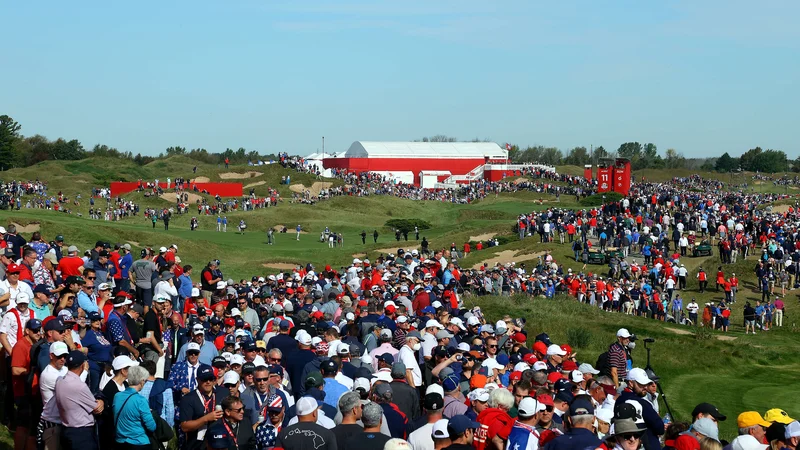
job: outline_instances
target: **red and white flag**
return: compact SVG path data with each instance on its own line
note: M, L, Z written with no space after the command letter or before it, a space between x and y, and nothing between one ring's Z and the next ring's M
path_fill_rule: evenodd
M509 150L511 150L511 146L508 142L506 145L507 150L511 151Z

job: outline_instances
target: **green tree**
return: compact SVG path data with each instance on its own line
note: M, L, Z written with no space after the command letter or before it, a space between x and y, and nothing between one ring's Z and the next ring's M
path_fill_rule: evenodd
M184 147L178 146L174 146L166 149L166 152L167 156L181 155L185 155L186 153L186 148Z
M508 150L508 156L509 160L513 163L517 163L520 162L519 158L521 153L518 145L512 145L510 150Z
M740 157L740 165L743 170L758 172L765 172L769 173L782 172L788 170L788 159L786 153L782 151L769 149L767 151L757 147L746 152Z
M617 151L619 157L626 158L630 159L631 161L638 160L642 155L643 151L643 147L640 143L636 142L626 142L621 145Z
M669 169L684 168L686 161L682 153L678 152L672 148L668 148L664 160L664 167Z
M19 163L20 154L17 153L15 144L19 137L19 132L22 126L7 115L2 115L0 118L0 170L5 170Z
M592 162L596 164L600 160L605 158L609 158L610 156L603 146L599 146L593 150L591 158Z
M714 166L714 170L725 173L733 171L739 168L739 159L731 157L729 153L725 152L718 158Z
M589 163L591 160L588 150L584 147L575 147L570 150L568 155L563 160L564 164L582 166Z

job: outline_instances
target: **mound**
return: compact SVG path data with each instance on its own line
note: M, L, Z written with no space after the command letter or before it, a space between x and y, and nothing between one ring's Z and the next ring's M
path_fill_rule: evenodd
M290 190L298 193L302 193L306 190L309 190L312 196L318 196L322 189L326 189L332 186L332 182L314 182L311 187L307 187L303 184L299 183L290 185Z
M202 201L202 197L196 193L187 192L186 195L188 195L188 204L195 204L199 201ZM159 196L159 197L164 200L174 203L176 201L176 197L174 193L165 193Z
M296 269L299 265L288 263L263 263L262 266L266 268L276 269L281 270L292 270Z
M233 172L223 173L219 175L221 179L243 179L252 178L263 175L263 172L249 171L248 172L242 173Z
M33 222L25 226L17 223L11 222L16 227L17 233L32 233L40 230L40 224L37 222Z
M194 178L196 179L190 180L190 182L197 183L205 183L210 182L210 179L207 177L202 176L198 177Z
M470 236L469 241L484 241L488 240L492 238L497 234L495 233L485 233L478 235L474 236Z
M251 183L247 185L244 186L243 189L246 189L254 187L259 186L266 184L266 181L258 181L260 182Z

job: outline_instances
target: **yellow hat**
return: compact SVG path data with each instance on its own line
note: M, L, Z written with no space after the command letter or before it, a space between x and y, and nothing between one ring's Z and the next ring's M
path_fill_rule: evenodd
M776 408L767 411L764 416L765 420L771 422L775 422L787 425L794 421L784 410Z
M259 348L266 349L266 342L262 340L258 340L257 342L256 340L256 347Z
M748 428L756 425L760 425L766 427L770 427L771 423L765 420L758 412L754 411L747 411L740 414L737 419L738 428Z

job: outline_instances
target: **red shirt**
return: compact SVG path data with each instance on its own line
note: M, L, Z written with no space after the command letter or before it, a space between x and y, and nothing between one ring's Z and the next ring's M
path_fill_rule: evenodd
M30 352L32 345L27 338L22 338L13 346L11 357L11 367L23 367L30 370ZM28 373L12 377L13 394L15 398L25 396L25 387L27 383Z
M487 443L492 440L495 436L499 436L506 441L513 427L514 421L506 412L498 408L487 408L478 415L477 421L482 426L475 432L474 441L475 450L483 450L487 448Z
M84 265L84 262L82 258L76 256L72 257L68 256L62 258L59 262L58 267L62 274L62 278L66 279L67 277L72 276L82 276L78 269Z
M119 264L121 257L119 254L119 252L115 250L115 251L111 252L110 254L110 258L109 258L114 265L117 272L113 275L113 279L117 280L121 280L121 270Z

